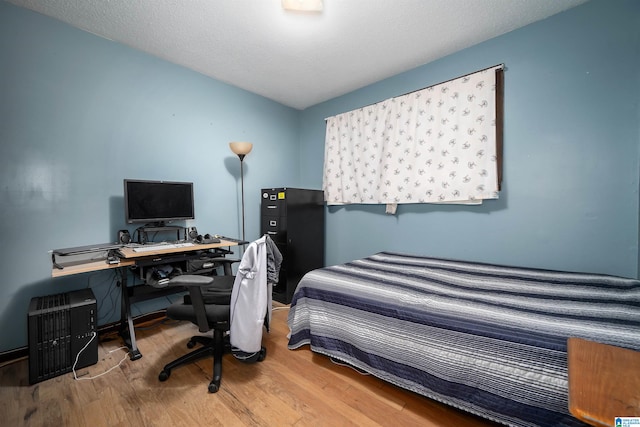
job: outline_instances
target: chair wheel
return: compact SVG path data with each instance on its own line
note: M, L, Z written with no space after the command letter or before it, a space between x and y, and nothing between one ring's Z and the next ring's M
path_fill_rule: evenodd
M260 362L264 361L265 360L267 351L265 347L262 347L259 354L257 361Z
M189 340L187 343L187 347L190 349L194 348L196 346L196 342L192 340Z
M171 370L164 370L160 372L159 377L158 377L161 382L165 381L169 378Z
M219 391L219 387L218 385L214 383L210 383L208 386L208 389L209 393L215 393Z

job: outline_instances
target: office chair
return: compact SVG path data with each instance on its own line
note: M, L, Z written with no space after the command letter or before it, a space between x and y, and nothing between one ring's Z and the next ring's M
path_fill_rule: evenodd
M218 391L220 387L222 368L222 355L230 350L230 346L224 335L229 330L230 318L230 299L234 280L234 276L216 276L180 275L171 279L169 286L183 286L190 292L181 300L169 306L166 313L167 317L177 320L187 320L197 325L200 332L204 333L213 330L213 337L201 336L193 336L187 343L187 348L192 348L199 344L203 346L165 365L159 376L159 381L166 381L174 368L200 359L209 356L213 356L213 377L208 387L210 394Z
M187 320L197 325L200 332L213 331L213 338L204 336L194 336L187 343L187 348L193 348L198 342L203 346L165 365L159 376L159 381L166 381L174 368L213 354L213 377L208 387L209 393L216 393L220 388L223 354L233 351L237 359L247 362L262 361L266 358L266 349L259 344L257 350L252 353L245 352L246 348L241 343L241 348L232 348L231 343L233 338L229 339L228 330L233 333L231 317L235 309L235 316L243 316L238 299L242 299L250 304L254 288L247 286L247 278L257 275L267 276L267 251L272 258L273 251L277 251L275 244L264 245L268 235L251 243L245 252L240 263L237 276L228 275L218 276L182 275L176 276L170 280L169 286L183 286L190 292L181 300L167 307L167 317L177 320ZM263 312L270 314L271 303L270 292L269 297L259 301L265 304ZM248 339L254 343L256 334L262 332L255 329ZM269 263L270 272L269 277L273 277L273 263ZM244 344L243 334L237 333L239 341ZM229 260L229 267L224 270L230 272L230 264L238 260ZM234 310L230 308L233 297ZM265 321L268 329L268 319L265 315ZM272 282L269 282L268 290L270 291ZM278 261L276 275L280 266ZM249 310L253 314L257 310ZM264 249L269 245L269 250Z

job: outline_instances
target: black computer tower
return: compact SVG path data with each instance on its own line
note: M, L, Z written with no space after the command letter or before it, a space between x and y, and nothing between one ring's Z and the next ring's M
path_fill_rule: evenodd
M29 382L33 384L71 371L78 355L76 370L97 363L98 357L98 342L96 322L97 307L95 296L89 288L66 293L32 298L30 303L28 315L29 367Z
M261 190L261 234L268 234L277 245L283 256L283 261L278 282L273 289L273 299L282 303L289 304L300 279L309 271L323 267L325 262L325 211L323 190L316 190L289 188L271 188Z

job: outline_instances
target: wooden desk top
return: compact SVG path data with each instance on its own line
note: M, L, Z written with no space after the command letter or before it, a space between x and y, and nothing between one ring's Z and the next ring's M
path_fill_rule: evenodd
M568 338L569 408L572 415L581 420L594 426L615 426L615 417L640 417L640 352L635 351L576 338Z
M171 248L159 249L151 251L141 252L135 252L133 247L122 247L119 251L125 259L133 259L175 253L187 252L212 249L223 247L236 246L238 243L221 239L219 243L201 244L194 244L193 246L189 246L178 248Z
M108 264L104 258L103 260L86 261L67 263L61 262L57 263L64 268L60 269L53 267L51 277L60 277L84 273L111 269L121 267L134 265L136 260L121 260L119 264Z
M199 244L178 248L169 248L143 252L136 252L130 247L125 247L118 249L122 255L118 264L108 264L106 259L96 260L86 260L70 262L57 261L64 269L52 268L52 277L60 277L84 273L104 270L135 265L138 259L174 253L180 253L219 248L224 247L236 246L237 242L222 240L218 243L204 244Z

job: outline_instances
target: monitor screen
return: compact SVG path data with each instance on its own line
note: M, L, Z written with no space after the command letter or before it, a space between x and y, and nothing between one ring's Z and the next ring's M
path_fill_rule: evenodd
M151 181L124 179L124 188L125 217L127 223L147 223L157 225L162 225L166 222L194 219L194 208L193 183L184 182Z

